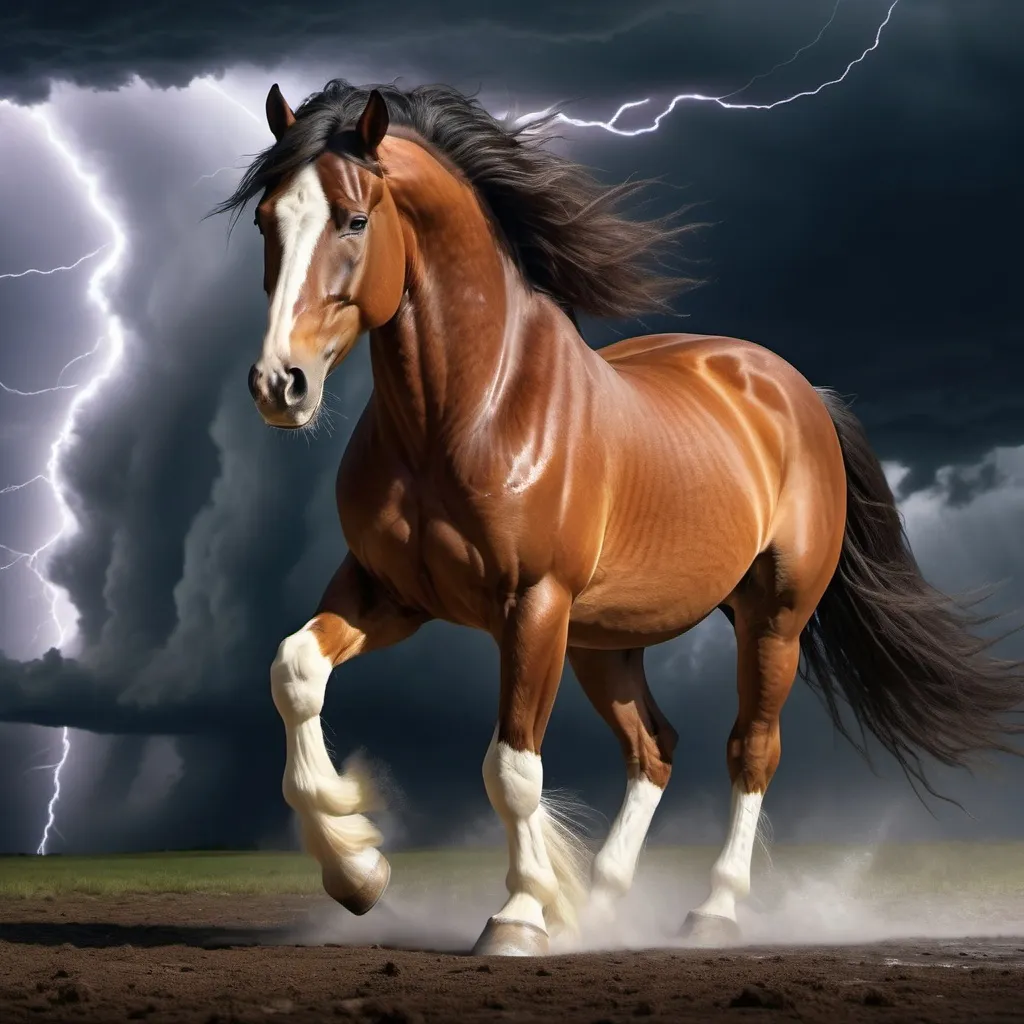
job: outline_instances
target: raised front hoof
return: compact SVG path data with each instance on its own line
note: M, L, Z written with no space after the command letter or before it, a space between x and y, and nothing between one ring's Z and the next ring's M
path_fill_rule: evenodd
M324 868L322 872L323 887L329 896L354 915L361 916L370 911L378 902L386 890L390 880L391 870L389 861L376 850L377 859L358 887L353 890L351 883L340 871Z
M472 955L483 956L542 956L547 954L549 949L549 938L545 931L529 923L500 921L491 917L472 950Z
M742 933L737 923L729 918L690 911L687 916L680 932L680 937L687 945L705 948L722 948L739 945L742 941Z

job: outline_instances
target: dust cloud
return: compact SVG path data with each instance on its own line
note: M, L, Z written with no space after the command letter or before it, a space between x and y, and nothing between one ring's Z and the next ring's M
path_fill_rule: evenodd
M854 945L902 940L1024 936L1024 843L936 843L932 844L885 844L859 848L791 846L757 852L751 896L737 909L744 945L761 947ZM488 918L504 903L505 850L483 849L396 856L389 892L367 916L356 919L326 898L292 929L287 940L298 944L379 945L392 948L455 952L469 951ZM620 903L615 923L594 927L584 923L579 936L554 938L551 953L685 947L678 933L688 911L705 898L716 848L652 847L643 853L633 889Z

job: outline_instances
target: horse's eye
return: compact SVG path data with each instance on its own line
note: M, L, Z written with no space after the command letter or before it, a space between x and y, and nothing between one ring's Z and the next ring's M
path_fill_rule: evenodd
M350 222L350 230L357 232L361 232L366 226L368 217L360 215L352 218Z

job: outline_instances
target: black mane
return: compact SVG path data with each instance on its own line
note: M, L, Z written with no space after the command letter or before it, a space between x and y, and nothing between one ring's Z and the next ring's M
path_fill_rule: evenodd
M499 122L474 99L444 85L422 86L405 91L391 85L357 87L337 78L306 100L295 112L296 120L279 141L256 157L232 195L214 209L214 213L233 211L235 220L247 203L285 176L321 156L338 132L352 129L374 87L384 96L392 125L408 127L461 172L477 191L526 281L567 307L598 316L629 316L667 308L668 299L691 281L654 270L675 238L685 229L665 219L630 221L620 211L621 203L643 189L649 182L636 181L609 187L600 184L581 166L543 148L555 115L547 115L519 125Z

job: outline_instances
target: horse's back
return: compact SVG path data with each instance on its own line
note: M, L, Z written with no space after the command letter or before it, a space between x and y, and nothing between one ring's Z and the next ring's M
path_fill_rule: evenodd
M835 438L829 415L815 388L785 358L754 342L724 336L684 334L663 334L628 338L597 351L646 403L653 401L670 419L681 400L694 398L713 411L721 402L746 421L757 436L744 435L738 442L762 448L761 454L780 466L798 448L825 434L828 459L836 453L827 441Z
M621 340L597 350L608 363L619 364L658 362L678 357L685 358L694 354L712 342L734 342L738 340L718 336L667 333L634 337Z
M657 335L627 339L600 350L600 354L617 373L618 382L606 396L620 414L607 418L614 436L616 509L611 513L598 572L578 602L578 615L596 625L598 621L620 635L633 631L653 638L687 629L728 597L761 552L792 527L833 504L836 482L842 480L842 461L831 420L815 389L785 359L754 343L719 336ZM584 627L579 640L603 646L595 631Z
M750 374L766 374L774 380L785 381L790 387L803 381L812 393L812 388L795 368L778 354L754 342L720 335L677 334L655 334L624 339L598 350L602 358L617 369L626 370L640 368L683 369L720 379L722 383L739 391L757 382Z

